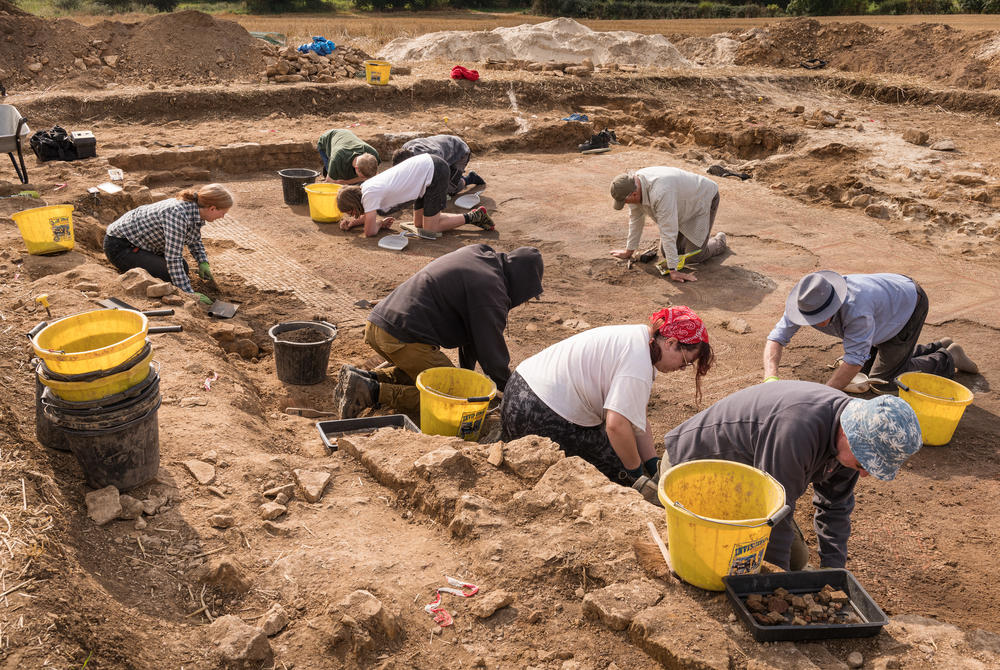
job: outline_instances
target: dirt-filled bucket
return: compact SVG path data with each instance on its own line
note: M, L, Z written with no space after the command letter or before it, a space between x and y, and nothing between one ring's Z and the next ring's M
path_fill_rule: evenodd
M428 434L454 436L473 441L478 440L489 403L498 392L495 383L487 377L474 371L451 367L439 367L425 370L417 376L416 385L420 393L420 422L421 432Z
M332 342L337 338L337 327L326 322L305 321L278 323L267 332L274 344L274 357L277 376L280 381L291 384L310 385L322 382L326 377Z
M724 591L723 576L758 572L766 550L772 527L790 513L783 486L767 473L747 465L723 460L696 460L671 467L662 474L658 489L658 496L665 509L668 534L668 549L672 568L684 581L701 588L714 591Z
M282 187L284 203L287 205L301 205L307 203L307 195L304 189L306 185L314 183L320 172L315 170L298 168L280 170L278 173L282 180Z

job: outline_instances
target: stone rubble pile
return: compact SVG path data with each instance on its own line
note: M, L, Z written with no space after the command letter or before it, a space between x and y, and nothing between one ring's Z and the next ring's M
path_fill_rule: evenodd
M265 76L268 82L281 83L313 82L320 83L331 83L343 78L352 78L364 72L364 61L371 57L363 51L350 46L338 46L334 52L327 56L312 52L302 53L293 47L271 47L265 49L266 64Z

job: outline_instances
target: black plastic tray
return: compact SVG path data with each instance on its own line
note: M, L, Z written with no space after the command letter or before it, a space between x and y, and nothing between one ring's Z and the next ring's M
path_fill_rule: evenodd
M336 442L331 442L331 438L335 438L344 435L371 432L381 428L389 427L400 428L414 432L420 432L418 428L409 417L403 414L336 420L322 421L315 423L323 443L330 452L338 449Z
M727 595L737 615L749 629L756 641L790 641L819 639L865 637L876 635L889 622L885 614L847 569L827 569L825 570L787 572L766 574L736 575L723 577ZM820 591L826 583L846 593L857 614L862 618L863 623L853 624L811 624L803 626L791 625L762 625L752 616L743 599L754 593L764 595L772 593L776 588L783 587L793 594L814 593Z

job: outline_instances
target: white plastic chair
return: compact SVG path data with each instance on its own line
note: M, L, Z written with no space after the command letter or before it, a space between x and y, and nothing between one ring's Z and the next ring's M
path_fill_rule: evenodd
M26 142L31 133L26 121L12 104L0 104L0 153L7 153L10 157L21 183L28 184L28 178L22 151L22 143ZM17 154L17 160L14 155L15 150Z

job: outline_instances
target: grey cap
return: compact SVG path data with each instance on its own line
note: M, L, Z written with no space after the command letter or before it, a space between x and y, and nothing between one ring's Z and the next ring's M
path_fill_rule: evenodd
M627 197L636 190L635 179L633 175L627 174L619 174L612 182L610 191L611 195L614 200L614 210L621 210L624 206Z
M847 438L851 450L860 465L870 474L880 480L893 480L904 462L922 447L921 429L915 412L906 401L896 396L885 395L870 400L852 399L841 413L840 424Z
M837 272L826 270L809 273L797 283L786 300L785 315L792 322L801 326L818 324L833 316L841 307L848 295L848 288L845 278Z

